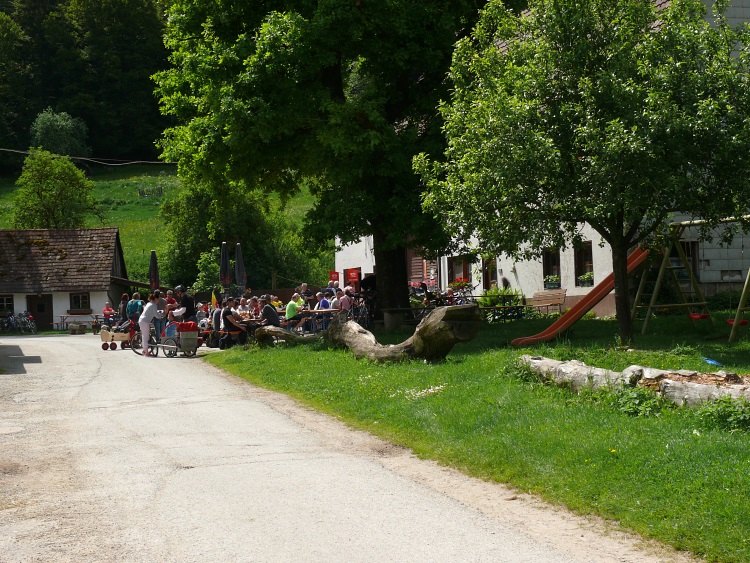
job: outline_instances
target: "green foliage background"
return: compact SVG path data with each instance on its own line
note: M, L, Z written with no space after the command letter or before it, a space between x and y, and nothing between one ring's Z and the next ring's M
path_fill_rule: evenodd
M162 283L174 286L179 283L191 285L198 275L197 264L201 253L217 246L209 237L205 218L199 209L187 207L191 214L189 220L178 215L178 223L187 227L184 231L170 229L161 210L164 203L183 200L187 191L177 177L174 167L163 165L142 165L136 166L96 168L91 175L94 184L93 197L101 204L104 222L89 219L85 227L115 226L119 227L129 278L147 282L150 251L156 249L159 260ZM327 282L328 270L333 268L333 243L321 248L302 239L295 231L307 211L312 205L312 195L304 191L285 205L277 198L266 203L271 221L263 240L242 241L249 287L271 287L271 271L276 271L281 287L305 281L316 284ZM12 228L12 203L16 193L15 177L0 177L0 228ZM225 214L233 216L238 223L247 222L247 215L239 201L235 206L225 209ZM262 254L253 253L253 243L262 249ZM183 233L191 240L179 240L179 233ZM175 246L179 241L181 248Z

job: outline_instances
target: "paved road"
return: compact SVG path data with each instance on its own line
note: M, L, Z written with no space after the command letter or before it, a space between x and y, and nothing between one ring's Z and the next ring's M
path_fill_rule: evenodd
M234 380L195 358L142 358L129 351L103 352L95 335L0 338L0 439L0 561L466 561L523 562L610 561L646 562L687 560L680 556L644 546L622 535L600 533L603 526L548 509L529 498L414 458L408 453L295 404L287 398Z

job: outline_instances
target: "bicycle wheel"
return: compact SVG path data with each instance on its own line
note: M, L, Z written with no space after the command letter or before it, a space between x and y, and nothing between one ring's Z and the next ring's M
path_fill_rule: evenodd
M32 334L37 334L38 329L37 328L36 322L33 320L29 319L29 324L31 331Z
M356 315L356 322L365 329L369 329L370 323L370 319L369 310L367 305L363 305L358 308Z
M142 347L141 333L137 331L131 338L129 342L130 347L132 351L141 356L143 352Z
M163 352L166 357L175 357L178 352L178 347L176 341L172 338L166 338L162 344Z
M135 353L139 355L143 355L143 350L142 333L136 333L130 340L131 347ZM158 356L159 347L154 335L150 334L147 344L147 351L150 356Z

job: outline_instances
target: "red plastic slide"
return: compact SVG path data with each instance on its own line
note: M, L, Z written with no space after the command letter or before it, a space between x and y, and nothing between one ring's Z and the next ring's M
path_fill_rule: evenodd
M537 342L550 340L574 324L614 289L614 275L612 272L569 310L554 322L550 327L538 334L532 336L517 338L510 343L515 346L529 345ZM649 251L638 248L628 256L628 273L630 273L647 259Z

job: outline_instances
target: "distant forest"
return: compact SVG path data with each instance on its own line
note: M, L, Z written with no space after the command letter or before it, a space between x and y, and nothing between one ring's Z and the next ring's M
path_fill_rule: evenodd
M169 120L160 114L151 76L168 65L168 53L163 44L164 19L158 3L152 0L0 0L0 149L28 150L30 141L30 127L37 115L49 107L56 112L65 112L84 121L88 128L90 145L94 157L113 159L155 159L159 153L155 143ZM0 172L19 168L24 157L1 151L0 156Z

